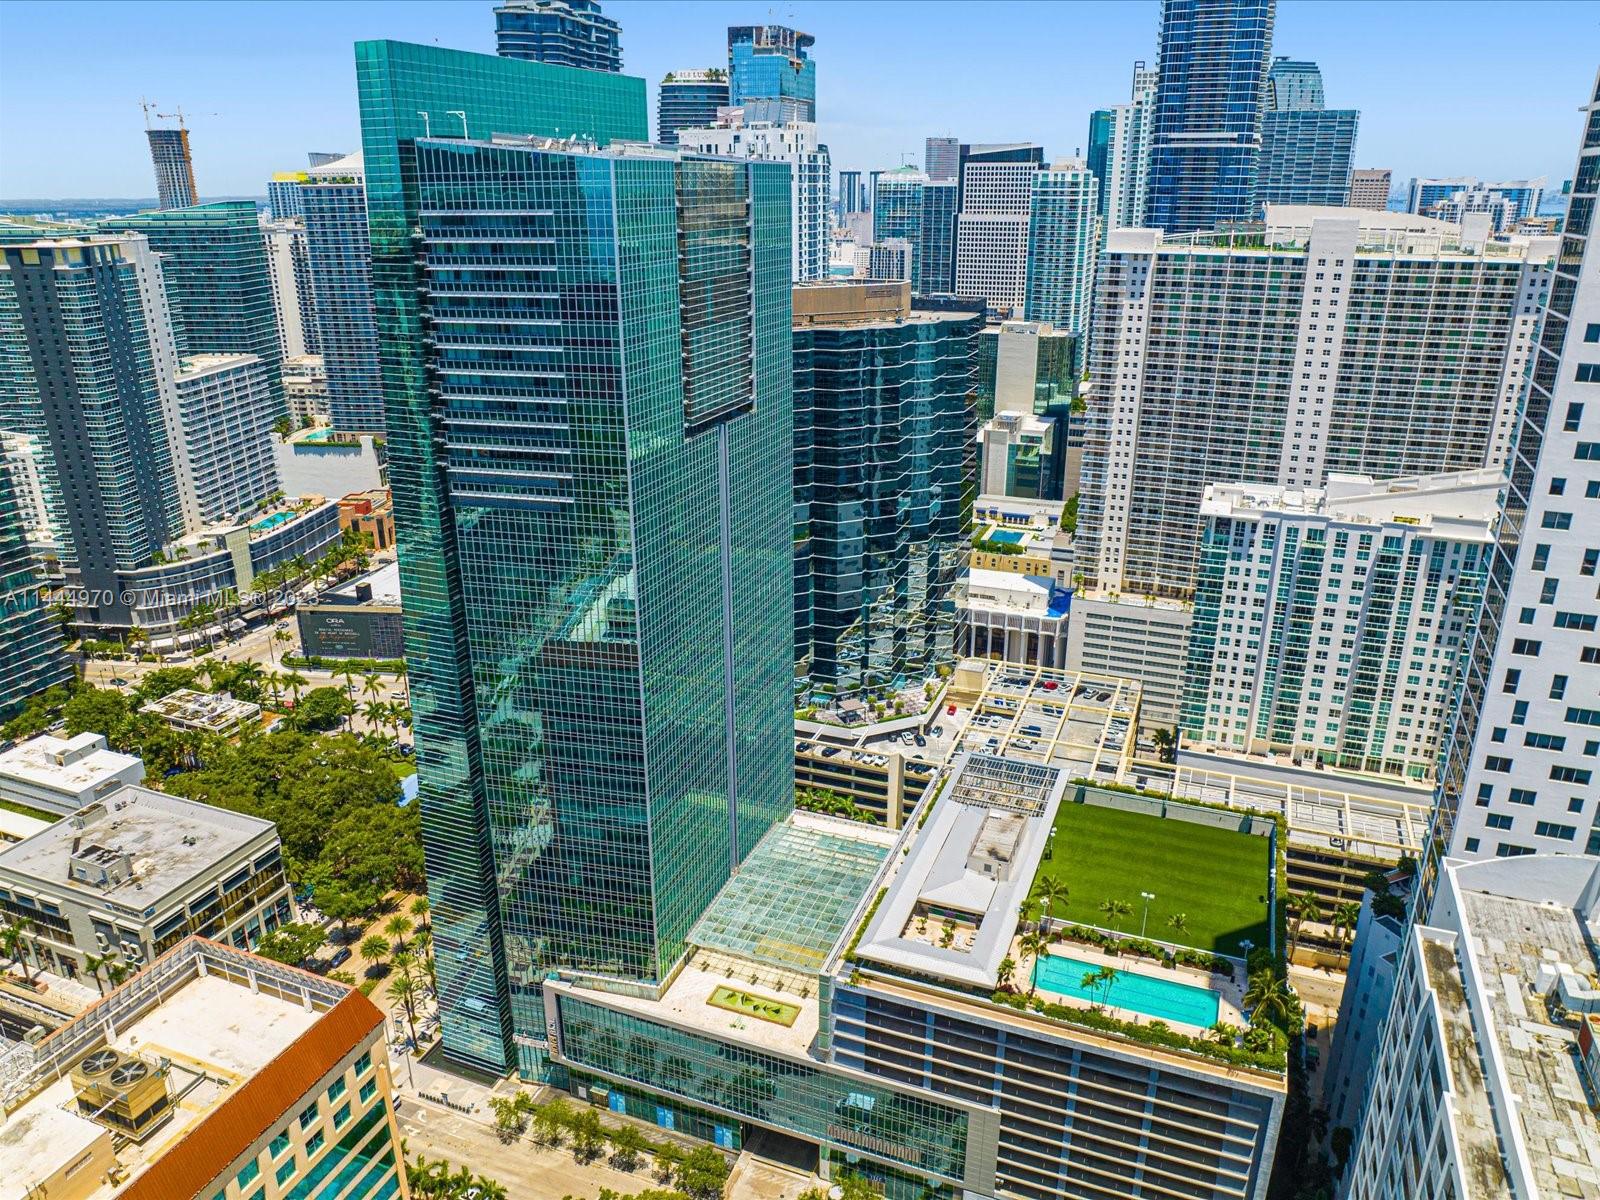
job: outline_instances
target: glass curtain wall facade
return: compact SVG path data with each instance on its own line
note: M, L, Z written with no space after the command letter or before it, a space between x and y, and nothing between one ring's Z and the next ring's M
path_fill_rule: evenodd
M339 178L315 176L300 189L305 213L307 255L318 329L318 343L325 363L330 421L337 431L349 433L381 433L385 427L371 271L371 255L364 182L358 173Z
M808 53L815 40L812 35L779 25L728 27L728 47L731 106L745 106L767 100L785 114L785 119L816 122L816 65Z
M201 353L251 353L262 360L276 416L289 415L282 384L282 355L271 276L256 206L253 201L222 201L186 208L102 218L98 223L101 230L142 232L161 260L178 354L185 356Z
M497 52L501 57L616 73L621 71L620 26L616 20L604 16L597 0L514 0L495 9Z
M1349 202L1354 149L1359 119L1358 110L1291 110L1266 112L1263 117L1261 149L1256 184L1256 207L1278 204L1345 206Z
M9 472L0 469L0 721L10 720L31 696L72 680L74 671L66 655L62 631L53 611L45 604Z
M159 208L172 209L194 206L199 203L192 162L188 131L182 127L175 129L167 128L146 130L156 179Z
M954 287L955 238L958 209L959 184L953 180L929 181L922 188L922 210L916 254L917 266L912 286L917 293L927 295L952 293Z
M762 834L792 805L790 676L792 447L788 173L781 165L425 138L418 110L465 109L480 134L590 129L600 142L647 137L643 81L390 42L357 44L375 283L424 820L446 1052L459 1060L536 1075L545 1066L544 972L555 968L658 981L679 957L690 925Z
M1171 234L1211 230L1219 221L1246 221L1251 215L1261 137L1262 105L1270 63L1276 0L1163 0L1159 47L1159 71L1152 136L1145 224Z
M671 72L659 84L657 114L657 141L664 145L676 145L678 129L710 127L716 121L718 108L729 106L729 86L725 69L710 68Z
M809 500L796 533L798 621L809 619L809 634L797 631L813 694L842 696L917 683L953 654L955 610L951 591L965 563L969 504L962 494L964 461L976 433L971 418L981 317L972 313L946 314L913 311L908 320L851 326L812 326L795 329L796 431L797 461L809 462L809 477L800 490Z
M881 244L893 239L903 239L909 243L911 254L910 274L906 277L912 281L914 291L919 291L918 282L920 273L923 224L923 195L929 179L911 166L880 174L874 187L873 210L873 241Z
M1031 186L1024 320L1046 322L1079 337L1087 330L1092 295L1098 225L1097 202L1099 186L1096 177L1080 162L1056 166L1032 175Z

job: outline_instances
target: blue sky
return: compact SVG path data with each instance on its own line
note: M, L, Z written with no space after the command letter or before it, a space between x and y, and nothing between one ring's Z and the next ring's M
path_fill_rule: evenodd
M201 195L260 194L271 171L303 167L307 150L358 148L352 41L388 37L493 52L492 2L485 0L339 2L335 0L75 3L0 2L0 198L149 196L154 192L138 103L142 95L189 114ZM1038 140L1050 155L1068 155L1084 143L1090 110L1125 99L1133 59L1155 59L1156 0L1074 3L983 3L972 0L792 0L785 4L605 0L605 10L622 23L625 70L654 82L668 69L723 63L726 26L772 19L815 34L820 124L836 168L876 169L919 160L924 136L949 133L970 141ZM1362 110L1356 165L1391 167L1398 181L1416 174L1472 174L1494 178L1549 175L1554 187L1571 172L1581 125L1575 109L1593 81L1600 36L1600 3L1588 0L1452 3L1279 0L1274 52L1321 62L1330 106Z

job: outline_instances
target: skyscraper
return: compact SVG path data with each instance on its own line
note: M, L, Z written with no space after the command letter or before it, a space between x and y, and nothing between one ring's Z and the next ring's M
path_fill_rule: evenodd
M1096 259L1098 223L1097 208L1098 182L1081 159L1066 159L1032 175L1027 250L1024 319L1048 323L1081 339L1088 325Z
M1101 183L1099 209L1104 219L1102 237L1113 228L1135 227L1145 224L1151 137L1154 117L1158 72L1139 61L1134 64L1130 100L1106 110L1099 129L1091 128L1091 150L1096 138L1103 136L1105 143L1102 166L1096 174Z
M1407 211L1427 215L1440 201L1449 201L1459 192L1481 189L1510 201L1511 207L1508 223L1512 225L1536 214L1543 196L1547 181L1544 176L1536 179L1487 182L1471 177L1429 178L1412 178L1408 191Z
M330 422L341 433L381 433L385 427L371 271L371 257L362 155L357 153L311 169L301 191L304 209L308 273L314 297L318 334L317 343L326 371Z
M251 201L224 201L184 208L102 218L97 222L102 231L133 231L146 235L151 249L161 255L161 268L170 302L173 330L179 355L223 352L253 354L262 360L271 394L282 415L288 415L281 380L281 352L271 276L255 202Z
M925 141L924 172L930 180L937 182L958 180L960 166L960 140L953 137L927 137Z
M953 179L930 181L922 188L922 211L917 252L917 272L914 278L914 289L923 295L950 294L954 288L956 227L958 212L959 184Z
M1020 312L1025 299L1028 231L1032 175L1042 167L1043 149L1031 144L964 146L956 245L955 292L960 295L984 298L990 307L1011 316Z
M446 1051L459 1060L538 1073L548 1047L540 981L553 966L644 981L664 979L682 953L688 929L740 861L792 803L792 377L788 171L776 162L711 160L664 149L603 150L531 138L586 126L600 142L647 136L643 81L390 41L356 45L377 306L423 806ZM427 139L418 111L466 110L473 139ZM551 240L551 261L529 260L522 243Z
M1359 116L1357 110L1331 110L1324 108L1322 76L1316 63L1277 58L1269 71L1266 109L1262 119L1262 136L1256 183L1256 209L1270 203L1345 206L1349 199L1353 153Z
M1349 206L1379 211L1387 211L1391 184L1391 171L1387 168L1370 168L1366 169L1354 169L1352 173Z
M605 17L597 0L509 0L495 9L497 52L501 57L612 72L621 71L620 26L615 20Z
M200 521L210 524L253 511L270 495L279 490L279 478L273 451L275 412L262 363L254 355L200 354L181 360L175 380L180 424Z
M1121 230L1109 235L1096 282L1083 479L1076 566L1093 585L1117 591L1185 597L1193 586L1200 503L1207 483L1265 482L1314 489L1333 471L1387 478L1506 465L1538 320L1538 297L1549 284L1553 240L1512 245L1466 240L1460 230L1394 214L1364 213L1298 227L1276 223L1275 206L1267 211L1267 249L1232 243L1227 235L1163 239L1155 230Z
M759 119L816 122L816 64L807 54L815 39L809 34L779 25L729 27L727 35L731 105L752 108L754 120L757 105L765 103L759 110Z
M184 208L199 204L188 133L181 123L178 128L146 128L156 178L158 207L165 209Z
M267 189L269 210L273 219L280 220L300 217L303 213L298 188L308 178L305 171L285 171L275 173L268 183Z
M15 320L5 352L26 371L28 432L39 434L49 453L47 500L59 509L52 513L69 588L81 588L83 603L75 605L90 623L130 624L117 571L140 568L197 518L178 417L173 344L162 292L160 267L143 237L37 242L3 247L7 307L15 306Z
M685 128L679 131L678 146L696 153L786 163L791 181L792 277L795 283L827 277L833 223L830 209L831 163L826 146L818 144L816 126L813 122L748 120L751 109L730 109L711 128Z
M316 309L310 276L306 229L303 220L297 218L263 222L262 226L279 338L285 359L318 353Z
M1103 220L1106 214L1107 196L1106 178L1113 120L1113 113L1109 108L1091 111L1085 160L1087 167L1100 183L1098 191L1097 209Z
M34 695L73 679L72 665L65 654L64 636L52 609L46 605L9 471L0 470L0 721L7 721Z
M1596 583L1600 576L1600 538L1596 534L1600 497L1600 275L1600 252L1591 225L1600 194L1600 143L1593 134L1600 112L1600 86L1586 108L1588 134L1581 141L1572 199L1531 369L1486 595L1444 767L1433 839L1445 854L1466 858L1549 852L1600 854L1600 792L1600 640L1597 636Z
M873 200L873 241L882 244L892 239L905 239L911 247L910 273L907 277L917 291L920 274L920 252L922 237L923 195L928 183L927 176L913 167L905 166L879 174L876 181Z
M724 68L682 70L670 72L659 83L657 115L657 141L664 145L677 145L677 130L682 128L707 127L715 124L718 108L729 106L729 87L727 73Z
M1174 234L1211 230L1218 222L1247 220L1251 214L1261 133L1262 100L1266 90L1276 0L1163 0L1159 45L1158 80L1150 159L1146 224Z
M963 463L973 433L970 426L981 312L922 312L912 307L908 290L843 281L796 289L794 344L796 496L796 575L801 587L800 669L815 696L847 698L919 683L952 655L955 620L953 589L969 552L962 492Z
M839 185L838 206L841 217L852 213L869 211L867 192L862 183L862 173L858 170L840 170L839 175Z

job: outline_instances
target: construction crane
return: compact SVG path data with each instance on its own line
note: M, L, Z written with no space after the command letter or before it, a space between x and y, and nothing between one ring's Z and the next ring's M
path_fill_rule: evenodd
M152 128L151 121L152 114L156 119L177 120L179 129L185 129L183 112L181 106L173 113L161 113L157 111L158 106L141 98L141 107L144 113L147 129Z

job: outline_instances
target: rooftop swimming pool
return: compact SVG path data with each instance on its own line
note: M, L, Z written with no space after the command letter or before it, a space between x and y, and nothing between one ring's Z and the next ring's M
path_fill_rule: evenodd
M1092 989L1083 987L1084 976L1097 970L1100 965L1050 954L1035 965L1035 979L1039 988L1059 994L1113 1007L1136 1011L1161 1020L1208 1028L1219 1020L1219 996L1209 989L1119 969L1108 991L1103 986Z
M265 532L293 519L295 514L290 511L279 511L271 514L251 524L250 529L259 532Z
M985 540L996 543L1005 544L1020 544L1025 540L1026 534L1020 531L997 529L988 533Z

